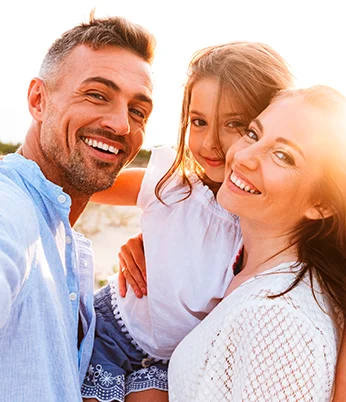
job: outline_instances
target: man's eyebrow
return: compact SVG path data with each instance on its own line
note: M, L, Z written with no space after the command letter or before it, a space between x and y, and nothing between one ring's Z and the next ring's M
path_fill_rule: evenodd
M96 77L90 77L84 80L82 84L94 82L98 82L117 92L121 91L120 87L114 82L111 80L98 76L94 76ZM140 101L148 103L151 108L153 107L153 103L152 99L148 96L142 93L138 93L134 95L134 98Z
M302 151L299 147L298 145L291 141L282 137L278 137L274 140L277 142L283 143L289 146L290 146L298 152L304 159L305 157ZM258 127L259 131L263 133L263 126L259 119L255 119L251 122L254 124Z
M153 100L149 97L146 95L142 93L137 93L139 94L135 94L134 98L140 101L148 103L151 108L153 107Z
M115 91L120 91L120 89L118 85L112 81L108 79L98 76L94 76L96 77L90 77L84 80L83 83L84 84L93 82L97 82L101 83Z

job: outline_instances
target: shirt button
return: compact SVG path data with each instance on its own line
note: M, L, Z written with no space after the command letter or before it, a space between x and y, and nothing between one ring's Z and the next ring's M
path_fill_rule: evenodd
M73 301L77 299L77 294L73 292L71 292L69 298L70 296L70 300Z
M72 240L72 238L71 237L67 235L65 239L65 240L67 244L71 244Z
M61 195L58 196L58 199L59 203L65 203L66 200L66 196L61 194Z

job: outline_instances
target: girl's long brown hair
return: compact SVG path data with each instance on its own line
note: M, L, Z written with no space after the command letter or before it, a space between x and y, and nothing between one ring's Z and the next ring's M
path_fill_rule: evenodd
M200 80L210 78L216 79L219 84L219 99L223 92L229 95L239 108L239 112L243 117L245 126L268 106L272 98L278 91L291 87L293 83L293 78L288 65L282 57L268 45L257 42L233 42L226 44L207 47L196 52L193 56L188 67L187 80L184 89L177 148L177 154L174 162L170 168L157 184L155 193L159 200L163 202L161 195L165 186L175 172L180 171L183 183L188 185L185 199L191 195L192 186L188 176L188 172L196 172L199 177L203 177L203 171L195 162L186 145L186 134L189 124L189 111L192 91L195 83ZM215 142L218 146L219 152L224 158L224 154L221 148L217 130L214 130ZM217 116L215 116L217 126Z

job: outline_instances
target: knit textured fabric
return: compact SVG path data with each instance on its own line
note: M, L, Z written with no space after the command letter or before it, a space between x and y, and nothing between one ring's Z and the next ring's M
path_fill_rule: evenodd
M276 294L287 288L294 278L294 272L289 273L290 269L284 264L249 280L236 289L217 306L179 345L172 356L169 368L169 382L170 402L206 402L293 401L331 401L335 369L343 322L342 316L332 304L327 296L321 293L316 282L314 284L315 294L319 304L315 300L312 293L310 280L306 278L294 289L284 296L273 299L268 298L268 294Z

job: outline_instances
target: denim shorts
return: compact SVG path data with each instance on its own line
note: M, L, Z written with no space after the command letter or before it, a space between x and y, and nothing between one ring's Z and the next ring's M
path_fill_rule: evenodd
M94 304L96 315L96 327L94 349L88 370L82 386L82 396L86 398L95 398L102 402L115 401L123 402L128 394L151 389L156 389L168 392L168 380L167 376L168 362L152 358L138 347L126 329L121 320L115 313L117 309L113 296L113 305L110 285L106 285L95 294Z

